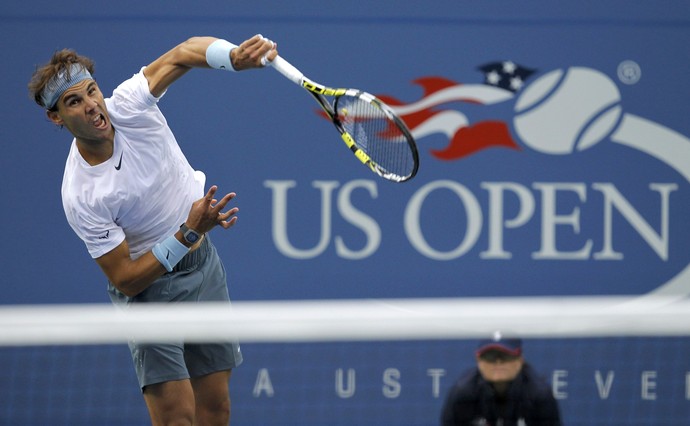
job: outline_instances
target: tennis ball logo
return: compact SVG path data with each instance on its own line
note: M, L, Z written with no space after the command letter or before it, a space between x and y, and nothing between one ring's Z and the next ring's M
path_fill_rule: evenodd
M535 150L549 154L568 154L589 148L607 137L618 125L622 112L620 104L620 93L614 82L601 72L587 68L571 67L567 71L557 70L547 73L526 88L516 102L515 109L514 128L523 143Z

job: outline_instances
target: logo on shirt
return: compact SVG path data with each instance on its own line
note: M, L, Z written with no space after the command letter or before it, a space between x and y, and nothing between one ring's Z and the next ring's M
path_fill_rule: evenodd
M100 236L99 235L98 239L108 239L109 237L109 230L107 230L105 234L106 235Z
M118 164L115 167L116 170L120 170L121 166L123 153L121 153Z

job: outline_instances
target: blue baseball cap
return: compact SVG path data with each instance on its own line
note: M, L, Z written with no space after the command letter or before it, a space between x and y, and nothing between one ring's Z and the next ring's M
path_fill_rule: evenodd
M507 338L503 336L497 331L491 339L485 339L480 341L476 351L477 357L489 351L494 350L506 353L511 355L518 356L522 355L522 340L518 338Z

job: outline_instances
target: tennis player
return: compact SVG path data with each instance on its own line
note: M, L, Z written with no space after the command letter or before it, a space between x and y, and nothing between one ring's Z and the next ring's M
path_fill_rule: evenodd
M30 96L45 110L52 123L67 128L74 137L66 163L62 186L63 207L69 223L107 277L109 295L114 303L124 306L140 303L173 302L229 301L225 269L207 233L216 226L229 230L236 222L238 208L228 206L236 194L231 192L219 197L215 185L205 190L205 175L190 166L157 104L170 85L193 68L211 68L235 71L262 67L277 56L276 44L257 34L237 46L224 40L210 37L193 37L170 50L119 85L109 98L105 98L93 77L94 65L92 60L67 49L56 52L48 63L35 71L29 84ZM129 342L135 369L153 425L228 425L230 417L229 381L232 369L243 361L237 342L210 344L147 344Z

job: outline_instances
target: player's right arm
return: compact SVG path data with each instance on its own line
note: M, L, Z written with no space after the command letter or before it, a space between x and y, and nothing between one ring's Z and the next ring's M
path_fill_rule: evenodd
M128 297L135 296L150 286L157 279L167 271L151 250L133 261L130 255L130 251L126 239L119 246L104 255L95 259L98 264L114 287ZM212 186L204 197L193 203L185 224L202 235L219 225L225 229L232 227L237 221L236 213L240 210L236 207L225 212L221 212L236 194L232 193L227 194L219 201L213 198L217 190L217 186ZM179 242L190 248L183 237L182 232L178 230L174 235Z
M126 240L125 240L114 249L102 256L95 259L98 264L115 288L116 288L126 296L131 297L135 296L150 286L153 281L164 274L166 270L163 266L156 258L151 251L146 253L135 260L131 260L129 248Z

